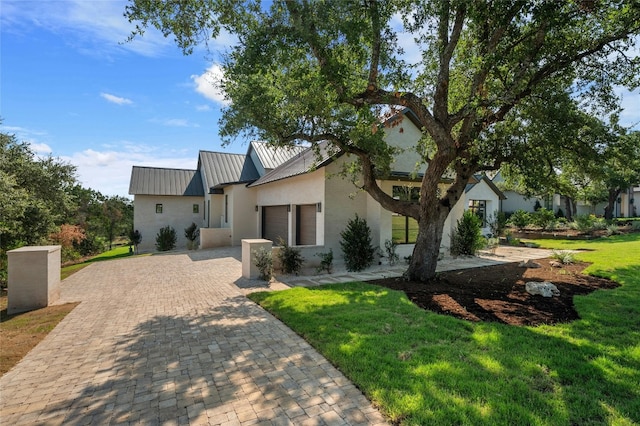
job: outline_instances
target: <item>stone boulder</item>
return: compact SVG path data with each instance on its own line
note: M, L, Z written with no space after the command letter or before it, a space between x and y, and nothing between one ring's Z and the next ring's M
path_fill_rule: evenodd
M526 260L528 261L521 261L519 265L520 267L529 268L540 268L541 266L541 265L531 260Z
M553 284L545 281L546 282L527 282L525 285L526 290L529 294L536 295L540 295L544 297L550 297L559 296L560 292L557 287Z

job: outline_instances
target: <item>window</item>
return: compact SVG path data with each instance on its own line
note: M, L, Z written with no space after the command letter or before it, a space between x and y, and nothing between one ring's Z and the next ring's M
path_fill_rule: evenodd
M228 197L230 196L226 195L225 194L224 209L224 213L225 223L228 223L228 204L229 202Z
M199 204L193 204L192 208L192 212L195 214L198 214L199 212Z
M155 210L157 214L162 214L163 212L163 204L156 204Z
M486 218L486 200L469 200L469 209L474 213L481 219L482 223L482 227L487 227Z
M394 213L392 216L392 240L398 244L404 244L415 243L418 232L418 222L413 218L400 215ZM402 186L393 186L393 196L395 199L415 202L415 203L419 202L420 196L420 187Z

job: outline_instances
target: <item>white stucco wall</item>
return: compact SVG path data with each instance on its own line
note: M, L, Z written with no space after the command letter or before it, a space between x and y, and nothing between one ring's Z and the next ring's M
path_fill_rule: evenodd
M398 171L412 172L414 171L423 172L426 166L422 161L420 157L415 150L416 143L421 139L422 135L420 131L408 118L405 118L399 126L384 129L385 134L384 139L389 145L400 148L404 150L396 156L395 160L391 165L391 170Z
M230 227L232 234L232 245L237 246L242 245L242 239L252 239L258 237L257 218L259 214L255 208L256 204L256 193L255 189L247 188L245 184L239 184L225 187L225 195L229 195L229 204L228 209L229 217L225 227Z
M266 184L255 187L255 203L261 207L266 206L292 205L292 209L289 213L289 239L288 244L293 246L295 242L295 232L293 216L295 213L295 205L315 204L322 203L322 212L317 212L316 221L316 233L317 245L322 246L324 243L325 227L324 226L326 218L325 213L328 209L325 202L325 174L328 168L322 168L313 172ZM260 237L261 228L256 226L254 238ZM257 224L261 218L258 216Z
M194 223L199 227L203 227L203 197L173 196L162 196L134 195L134 229L136 229L142 234L142 240L139 246L139 251L155 251L156 236L161 228L168 225L175 229L177 236L177 241L176 248L183 249L187 247L187 241L184 235L184 229ZM163 214L156 213L156 204L163 204ZM193 204L199 204L199 213L193 213Z
M523 210L527 212L533 212L537 200L540 202L540 205L544 205L544 201L535 197L528 198L514 191L504 191L504 195L508 198L502 201L502 212L514 212L518 210Z

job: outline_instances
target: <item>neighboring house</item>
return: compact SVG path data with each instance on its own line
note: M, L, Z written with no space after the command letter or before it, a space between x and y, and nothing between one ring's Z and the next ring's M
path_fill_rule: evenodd
M539 197L533 196L529 197L512 190L504 190L503 192L506 198L501 202L501 211L507 213L511 213L517 210L523 210L529 212L533 212L537 202L541 206L550 210L557 214L559 209L566 214L566 197L558 194L547 197ZM614 217L636 217L640 212L636 204L640 197L640 186L631 187L621 193L616 202L613 213ZM585 215L592 214L603 217L606 204L608 203L604 202L593 205L579 200L575 203L573 215ZM493 183L498 185L505 180L499 171L492 179Z
M355 160L348 155L330 151L328 144L320 144L316 150L297 147L290 150L272 148L264 143L251 142L246 155L200 151L197 170L181 171L185 176L179 182L177 177L183 175L172 169L154 169L158 175L148 172L149 168L134 166L129 193L134 195L134 227L144 235L140 250L152 250L158 230L168 224L174 227L179 235L194 221L201 229L201 248L241 244L241 239L264 238L277 242L282 239L290 245L299 247L308 263L318 263L320 259L315 254L333 249L337 263L341 261L340 248L341 233L356 214L366 219L372 233L373 244L384 249L385 241L393 239L400 243L398 254L404 256L412 252L416 229L414 221L384 210L373 198L339 175L345 164ZM472 208L486 219L498 209L503 195L488 178L479 175L473 178L444 225L443 246L448 248L452 231L465 209ZM411 178L419 159L412 149L407 149L397 156L391 167L392 173L388 179L379 182L381 188L394 196L417 194L421 177ZM408 114L402 125L387 129L385 135L389 144L399 147L413 147L422 134ZM177 243L179 247L187 246L184 238ZM157 204L162 204L162 213L157 213ZM199 192L193 188L199 184Z

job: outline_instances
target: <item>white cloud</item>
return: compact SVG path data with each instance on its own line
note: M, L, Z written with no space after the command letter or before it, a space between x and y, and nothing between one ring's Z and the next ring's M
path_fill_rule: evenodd
M53 151L49 145L45 143L40 143L33 141L29 141L29 144L34 153L39 156L46 156L52 153Z
M225 105L229 103L225 98L224 92L222 89L222 84L224 81L224 76L222 68L219 64L212 64L202 75L192 75L191 78L194 82L196 92L213 101Z
M148 121L160 124L164 126L173 127L190 127L195 128L200 127L200 125L192 122L187 119L177 118L159 119L155 118Z
M127 196L128 192L132 166L137 165L153 167L161 167L195 169L197 162L197 154L177 150L167 147L155 147L127 142L118 143L120 150L108 149L104 150L88 149L61 158L77 167L78 179L82 186L96 190L105 195L114 195Z
M209 105L205 104L201 105L198 105L195 107L196 111L203 112L210 111L211 109L211 107Z
M132 100L107 93L102 92L104 93L100 93L100 96L110 102L113 103L120 105L132 104L133 102Z

